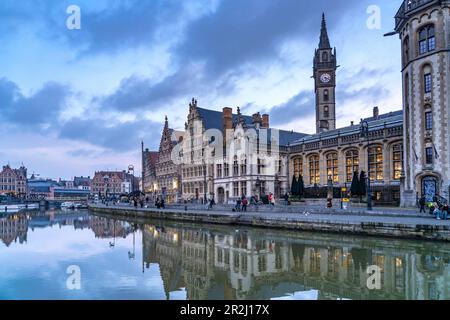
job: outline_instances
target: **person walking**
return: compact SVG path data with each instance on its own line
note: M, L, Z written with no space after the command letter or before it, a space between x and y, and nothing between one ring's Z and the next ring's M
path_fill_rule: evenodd
M239 212L241 208L241 200L239 197L236 201L235 210L237 212Z
M269 193L268 200L270 205L274 206L275 205L274 198L273 194L271 193Z
M424 195L423 194L421 198L420 196L419 203L420 209L420 213L426 213L425 208L426 203L426 199Z

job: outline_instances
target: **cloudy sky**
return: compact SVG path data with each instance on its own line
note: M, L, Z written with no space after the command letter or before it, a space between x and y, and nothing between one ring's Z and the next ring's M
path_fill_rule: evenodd
M311 78L314 50L318 45L322 12L326 13L331 44L337 48L338 68L337 106L338 126L343 126L371 114L373 106L379 106L382 113L401 109L400 45L397 37L382 37L391 30L400 1L384 0L127 0L1 0L0 9L0 163L18 166L23 162L30 170L43 176L69 178L75 175L91 175L99 169L121 170L132 164L140 171L140 141L144 140L147 147L157 149L165 115L174 129L183 129L190 99L196 97L201 107L220 110L224 107L241 107L245 113L269 112L272 127L314 133L314 84ZM69 30L66 25L68 7L73 4L81 8L81 30ZM366 11L371 4L381 9L380 28L367 28L367 21L371 15Z

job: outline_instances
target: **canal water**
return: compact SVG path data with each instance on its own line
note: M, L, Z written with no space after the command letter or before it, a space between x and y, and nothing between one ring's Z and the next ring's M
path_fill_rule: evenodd
M209 225L185 224L163 221L141 220L128 221L93 215L86 211L49 211L4 215L0 216L0 299L172 299L176 300L219 299L282 299L289 300L348 299L450 299L450 244L440 243L273 230Z

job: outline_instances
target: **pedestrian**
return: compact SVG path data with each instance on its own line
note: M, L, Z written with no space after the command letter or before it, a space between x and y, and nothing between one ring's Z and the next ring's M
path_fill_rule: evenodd
M449 205L447 204L446 203L443 207L442 212L442 216L443 220L447 220L449 211Z
M287 207L289 204L289 194L286 192L284 196L285 204Z
M241 208L241 200L239 197L236 201L235 210L237 212L239 212Z
M440 207L436 205L434 210L434 214L437 220L438 220L442 219L440 218L441 212Z
M269 193L268 200L270 205L274 206L275 202L274 204L274 197L272 193Z
M165 209L165 203L164 199L161 199L161 208L164 209Z
M426 199L424 195L423 194L422 197L420 197L419 201L420 213L423 213L421 212L425 213L426 211L425 212Z
M247 198L244 198L242 201L242 211L244 212L248 211L247 210L248 201Z

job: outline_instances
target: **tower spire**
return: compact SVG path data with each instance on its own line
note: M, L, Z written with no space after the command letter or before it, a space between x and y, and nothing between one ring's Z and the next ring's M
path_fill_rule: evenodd
M330 49L331 47L328 35L326 21L325 17L325 13L323 13L322 16L322 20L321 33L320 38L319 49Z

